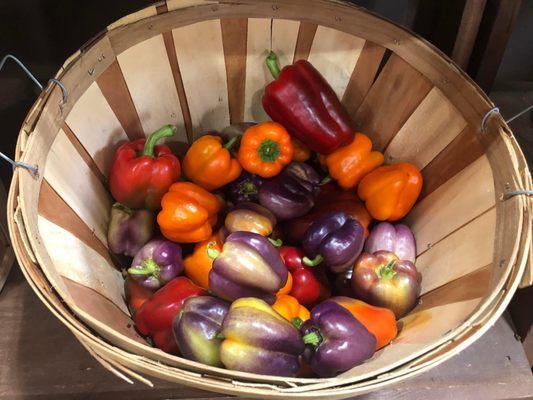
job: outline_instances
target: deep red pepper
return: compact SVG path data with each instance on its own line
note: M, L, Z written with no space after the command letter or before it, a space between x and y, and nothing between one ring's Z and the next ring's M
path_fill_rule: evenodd
M285 127L291 135L303 142L311 149L321 154L329 154L339 147L351 143L355 133L355 126L349 115L331 87L321 74L307 60L298 60L294 64L286 66L280 72L277 55L272 51L267 58L267 65L276 80L266 86L262 101L264 109L271 118Z
M162 138L171 136L177 131L175 126L167 125L154 132L146 139L140 139L121 145L116 151L109 175L109 185L112 196L119 202L133 209L146 208L154 210L159 209L162 196L166 193L171 185L179 179L181 170L179 160L166 145L154 145Z
M172 332L172 322L175 316L181 309L186 299L190 297L208 295L207 291L196 285L186 277L177 277L155 292L151 298L145 302L135 316L135 323L138 330L141 334L151 337L156 347L168 353L175 354L179 353L178 346Z
M293 280L293 284L290 295L296 298L300 304L310 307L325 299L329 298L331 293L328 282L323 271L319 266L315 267L310 267L304 264L302 260L305 254L302 250L296 247L284 246L279 249L281 258L292 275Z

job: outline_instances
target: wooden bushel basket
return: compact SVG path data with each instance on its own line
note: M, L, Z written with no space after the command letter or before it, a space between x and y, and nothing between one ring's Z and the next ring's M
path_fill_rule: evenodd
M532 200L522 195L507 197L506 192L532 188L530 172L513 135L499 114L492 114L481 131L481 119L495 105L454 63L428 43L406 30L352 5L324 0L238 1L167 0L120 19L67 60L56 76L68 91L68 98L56 84L49 84L30 110L19 135L16 158L39 167L38 177L21 168L15 172L8 200L9 229L17 257L26 278L39 297L104 367L127 380L138 380L148 384L155 377L203 389L249 397L282 398L343 398L367 392L418 374L456 354L476 340L497 320L524 276L524 284L531 283L531 275L525 275L531 247ZM401 323L401 332L391 345L377 352L372 359L332 379L272 377L213 368L165 353L146 344L135 331L123 297L122 278L107 250L106 235L111 200L105 180L116 143L143 136L168 123L177 124L179 132L175 148L180 154L199 133L237 122L267 120L260 103L263 86L271 79L263 63L271 42L283 65L307 57L329 81L359 125L389 161L406 160L421 167L425 181L422 197L407 219L416 236L418 251L417 265L423 276L421 302Z

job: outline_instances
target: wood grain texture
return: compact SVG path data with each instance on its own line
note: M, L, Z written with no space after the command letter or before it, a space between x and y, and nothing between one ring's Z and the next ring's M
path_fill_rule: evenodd
M466 0L465 3L461 20L452 52L451 58L463 69L467 69L471 54L476 40L483 14L486 2L486 0Z
M320 72L333 89L339 98L342 98L363 47L365 43L364 39L331 28L319 26L316 31L309 54L308 59Z
M100 90L114 113L120 124L130 140L134 140L139 138L143 138L145 134L130 93L121 70L119 63L115 60L99 77L96 81Z
M318 26L317 24L304 21L301 21L299 29L295 49L293 61L296 61L302 59L307 60L309 55L315 34L317 30Z
M384 150L397 132L429 92L432 87L431 83L421 74L406 62L396 55L392 54L376 81L366 96L354 117L355 122L360 130L371 137L374 147L378 150Z
M466 127L467 123L457 109L450 103L439 89L434 87L428 94L390 142L384 154L387 162L409 162L422 169L438 154Z
M293 21L280 19L250 18L248 21L248 29L245 94L244 115L244 121L254 121L258 122L265 121L270 119L263 109L262 102L262 97L264 90L266 84L270 83L273 79L271 74L266 66L265 60L267 56L271 45L270 26L272 20L272 48L278 56L281 66L291 64L295 49L299 26L300 25L297 21Z
M371 87L373 83L385 52L385 48L367 40L360 54L345 91L342 98L342 102L350 114L355 114Z

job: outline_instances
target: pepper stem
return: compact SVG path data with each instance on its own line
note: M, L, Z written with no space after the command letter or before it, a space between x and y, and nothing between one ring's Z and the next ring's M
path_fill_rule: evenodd
M115 202L112 207L114 209L116 209L122 211L131 216L133 214L133 210L129 207L121 203L117 202Z
M280 71L279 60L277 55L274 51L270 51L266 59L266 64L274 79L276 79L279 77L281 70Z
M315 331L311 331L303 336L302 338L304 343L308 345L311 345L315 347L319 345L322 340L322 339L319 333Z
M224 146L227 150L230 150L232 147L240 138L239 136L235 136L229 140Z
M332 181L332 177L329 175L325 176L320 182L319 185L321 186L326 184Z
M220 251L214 249L214 246L216 246L216 242L212 241L207 244L207 256L213 260L217 258L220 254Z
M256 185L253 182L247 181L243 183L241 193L247 195L257 194L258 192Z
M314 259L309 259L307 256L303 257L302 262L307 266L316 266L320 264L324 259L322 255L318 254Z
M278 143L271 139L266 139L261 143L257 149L258 154L262 162L272 162L276 161L280 154L280 151Z
M292 321L293 326L299 329L303 323L303 320L299 317L294 317Z
M176 133L177 129L174 125L166 125L151 134L146 141L142 154L143 156L147 156L154 157L154 148L158 141L163 138L172 136Z
M132 275L155 275L159 272L160 268L159 265L151 258L149 258L144 260L141 266L138 266L132 267L128 269L128 273Z
M378 277L378 278L382 278L389 279L395 276L397 273L393 268L397 260L393 259L388 264L384 265L382 264L375 268L375 272Z
M222 332L218 332L215 336L216 339L223 340L225 339L225 337Z
M267 238L270 243L274 246L277 247L281 247L283 243L281 239L278 238L278 239Z

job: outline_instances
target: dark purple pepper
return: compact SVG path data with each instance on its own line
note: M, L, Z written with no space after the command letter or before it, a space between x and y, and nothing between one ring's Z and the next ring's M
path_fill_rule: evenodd
M243 202L257 202L258 200L259 189L263 182L262 178L243 170L240 176L234 181L228 184L226 188L226 193L228 200L235 204Z
M154 228L155 216L153 212L149 210L133 210L119 203L116 203L112 206L107 236L109 248L114 254L122 254L130 257L134 257L141 247L149 241L153 235Z
M310 319L303 324L300 329L304 343L308 346L304 355L312 370L321 377L333 377L356 366L374 355L376 344L376 339L350 312L335 302L326 301L313 308Z

